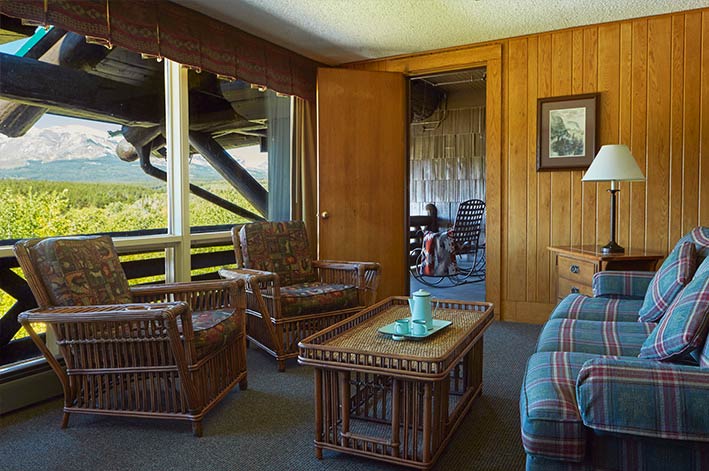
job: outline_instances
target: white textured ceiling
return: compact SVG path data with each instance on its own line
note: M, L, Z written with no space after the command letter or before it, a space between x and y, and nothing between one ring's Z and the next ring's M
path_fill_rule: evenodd
M578 26L699 8L709 6L709 0L171 0L177 3L201 12L314 59L333 65L353 61L442 48Z

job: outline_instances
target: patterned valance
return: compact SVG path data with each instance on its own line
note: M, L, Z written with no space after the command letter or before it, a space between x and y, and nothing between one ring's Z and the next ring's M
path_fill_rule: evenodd
M212 72L226 79L239 79L254 84L265 86L278 92L297 96L310 100L314 99L317 62L197 12L164 0L0 0L0 13L45 25L53 25L86 36L88 41L100 43L110 47L114 45L156 58L165 57L193 68Z

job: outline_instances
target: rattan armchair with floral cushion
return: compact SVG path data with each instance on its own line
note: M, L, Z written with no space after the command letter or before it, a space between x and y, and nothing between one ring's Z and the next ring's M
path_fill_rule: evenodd
M191 421L194 435L201 436L203 416L238 384L243 389L247 388L244 282L223 280L129 287L111 238L106 235L22 240L14 246L15 253L39 307L21 314L18 318L60 379L64 393L62 428L67 427L70 413L82 413L184 420ZM58 361L33 327L34 323L45 323L53 331L63 362Z
M276 358L279 371L285 371L286 359L298 357L298 341L358 312L375 301L379 279L380 267L376 262L343 262L311 259L307 234L303 221L287 221L282 222L258 222L232 228L232 234L237 264L237 269L222 269L218 272L223 278L242 279L246 282L247 302L247 336L255 344Z

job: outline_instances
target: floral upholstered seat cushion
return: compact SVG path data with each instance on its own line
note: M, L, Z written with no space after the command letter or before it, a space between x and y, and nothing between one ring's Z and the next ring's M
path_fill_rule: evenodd
M278 274L281 286L308 282L317 280L309 252L308 238L303 221L286 221L284 222L260 222L243 225L239 233L239 239L242 250L243 263L245 268L274 272Z
M130 303L132 298L127 280L111 238L107 236L49 238L40 241L31 248L32 261L42 272L41 276L52 303L57 306L115 304Z
M327 284L319 282L309 282L281 287L281 314L285 317L319 313L340 310L358 306L358 291L353 285Z
M191 313L194 336L194 343L197 355L197 359L201 359L214 352L219 350L226 345L234 341L239 334L241 328L239 318L235 315L233 310L210 310ZM182 326L178 317L178 328L182 333Z

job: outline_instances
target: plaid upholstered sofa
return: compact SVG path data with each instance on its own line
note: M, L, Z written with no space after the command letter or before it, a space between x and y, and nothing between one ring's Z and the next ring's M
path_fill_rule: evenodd
M656 273L636 272L600 272L594 278L594 298L573 293L560 302L543 328L535 352L528 361L520 399L522 443L527 454L527 470L709 470L709 343L706 339L709 328L709 227L697 227L681 239Z

